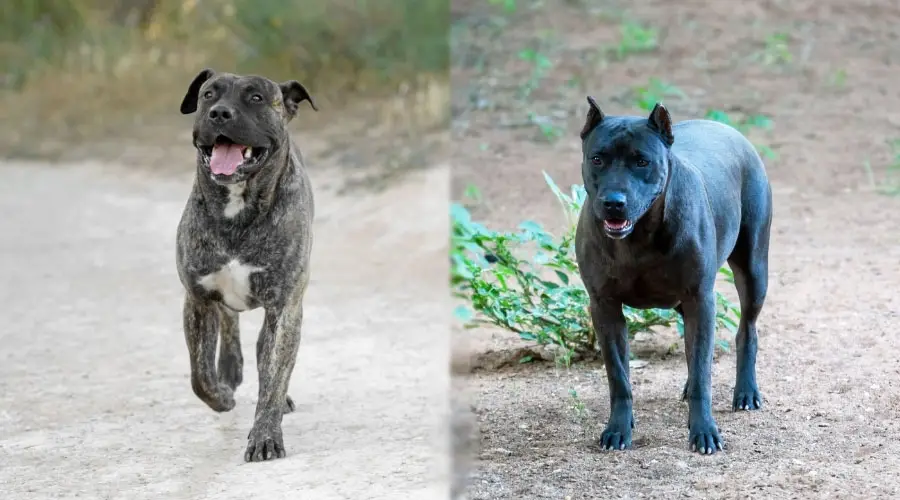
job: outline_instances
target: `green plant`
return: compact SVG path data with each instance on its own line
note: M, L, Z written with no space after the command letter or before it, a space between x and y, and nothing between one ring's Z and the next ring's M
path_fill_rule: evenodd
M635 104L639 109L650 112L656 104L663 102L666 97L672 97L685 98L684 93L677 87L654 77L649 79L646 85L634 87L632 90L634 94Z
M547 116L539 115L533 112L528 112L528 118L529 122L537 127L543 139L549 142L553 142L564 136L565 129L561 126L553 122L551 118Z
M828 81L829 85L837 89L844 88L848 77L846 70L842 69L838 69L829 76Z
M570 388L569 393L571 400L571 407L576 418L581 419L587 417L589 413L584 402L583 402L574 388Z
M504 11L509 14L515 13L518 7L517 0L489 0L488 3L497 6L501 6Z
M628 55L653 51L658 47L658 32L655 28L647 27L635 22L626 22L621 27L621 36L619 42L612 50L617 60L621 60L627 57Z
M900 139L894 139L887 142L891 150L892 160L887 166L884 178L880 180L876 180L873 170L869 161L866 161L864 165L870 182L882 194L893 196L900 196Z
M494 231L473 220L467 209L458 203L451 206L451 287L455 296L469 303L456 308L455 315L468 326L493 325L516 333L525 340L560 346L566 362L575 354L593 351L595 337L588 310L589 298L580 280L575 257L574 240L578 215L586 197L583 186L573 185L570 193L564 193L545 172L544 179L561 205L567 222L565 229L559 237L554 236L532 221L521 222L517 231L508 232ZM681 318L673 309L636 309L625 306L623 310L631 338L637 333L651 331L656 327L664 327L681 324ZM718 312L717 325L735 332L739 310L717 291ZM520 256L529 249L535 252L531 259ZM723 268L726 277L731 275Z
M889 142L893 157L892 161L888 166L888 170L886 182L887 186L885 190L887 194L900 195L900 139L894 139Z
M520 59L531 64L531 74L521 88L520 97L524 99L528 98L534 90L538 88L546 75L553 65L549 58L540 51L536 49L523 49L518 55Z
M746 135L754 129L767 130L772 129L772 122L770 118L764 115L751 115L739 120L733 119L726 111L711 109L706 113L705 118L729 125ZM777 154L767 145L759 143L753 143L761 155L771 159L777 159Z
M775 33L766 37L764 44L764 48L762 52L758 57L765 65L788 64L792 62L793 58L789 45L789 35L785 33Z
M481 202L482 197L480 189L474 184L471 184L466 186L462 196L464 201L465 200L472 204L477 204Z

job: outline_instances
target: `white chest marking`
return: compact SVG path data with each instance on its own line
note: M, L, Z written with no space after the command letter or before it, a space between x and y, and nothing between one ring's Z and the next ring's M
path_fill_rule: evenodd
M246 188L246 183L244 182L228 185L228 199L224 209L224 216L228 218L234 218L239 212L245 208L246 204L244 198L244 192Z
M248 300L251 294L250 283L250 275L264 268L243 264L234 259L217 271L202 277L198 280L198 284L209 291L216 291L221 294L223 302L229 307L237 311L245 311L249 309Z

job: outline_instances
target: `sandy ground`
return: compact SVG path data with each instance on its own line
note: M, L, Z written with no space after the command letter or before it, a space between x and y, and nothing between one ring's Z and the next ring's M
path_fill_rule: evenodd
M693 455L687 448L686 405L678 400L687 373L681 343L673 356L660 349L643 354L646 366L632 371L635 395L635 450L604 454L594 444L608 418L608 391L604 368L597 362L579 364L568 370L545 364L476 370L465 378L480 431L479 448L469 495L471 499L716 498L898 498L900 488L900 353L895 331L900 312L900 198L877 194L863 165L868 159L878 180L891 160L888 140L900 138L900 89L897 84L900 6L886 0L843 2L834 1L666 2L661 0L576 2L520 2L518 13L506 15L472 0L455 2L454 145L453 194L458 198L469 184L479 187L483 198L472 206L473 216L495 228L510 228L529 218L559 229L563 216L540 174L545 169L562 187L580 182L580 145L577 138L586 111L585 94L593 94L608 113L637 113L629 89L655 76L680 88L686 95L664 99L676 120L699 117L712 107L737 115L763 113L773 118L773 132L751 133L752 140L770 145L779 158L765 160L774 191L775 213L770 260L770 294L761 315L758 372L766 408L753 414L729 412L735 373L734 354L720 354L713 369L713 407L728 450L711 457ZM619 61L597 57L600 48L616 43L623 18L658 28L660 48ZM515 98L533 70L518 54L536 46L554 65L529 99ZM508 332L483 330L464 332L471 351L478 355L521 345ZM786 33L792 59L786 64L762 64L759 57L770 34ZM525 119L529 112L554 118L564 136L549 142ZM569 389L575 389L586 411L578 412ZM678 340L662 332L660 344Z
M355 499L446 498L445 421L447 372L446 237L447 167L413 173L406 181L380 194L335 195L340 183L332 169L312 171L317 197L316 237L301 348L290 391L299 409L283 419L287 458L260 464L244 464L242 457L254 412L257 387L254 347L262 313L245 313L241 319L246 366L244 384L238 391L236 409L216 415L192 394L180 315L182 291L174 266L175 228L190 188L190 175L158 175L133 163L124 165L76 164L0 163L0 274L3 280L0 296L4 318L0 343L0 497L12 500L55 498L118 499L213 499L276 498Z

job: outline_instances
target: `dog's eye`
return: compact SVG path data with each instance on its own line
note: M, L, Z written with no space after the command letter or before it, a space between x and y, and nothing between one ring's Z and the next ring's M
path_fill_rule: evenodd
M595 155L591 157L591 163L594 165L602 165L603 162L601 157L599 155Z
M213 96L213 92L208 90L209 91L204 92L203 94L203 98L209 100L207 99L211 99Z
M647 160L643 159L638 159L636 162L636 164L640 167L645 167L649 165L649 163Z
M255 94L251 96L251 101L255 103L259 103L263 102L263 98L262 96L258 94Z

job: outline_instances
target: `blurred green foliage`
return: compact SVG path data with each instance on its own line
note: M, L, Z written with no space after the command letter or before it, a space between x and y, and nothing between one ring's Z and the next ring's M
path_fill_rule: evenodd
M154 51L155 59L163 63L188 59L175 57L180 53L201 54L209 67L238 72L266 72L276 78L288 77L327 82L331 77L343 78L346 86L357 80L367 87L391 86L423 74L447 73L448 55L449 0L3 0L0 4L0 87L23 89L36 72L60 68L67 71L98 72L114 70L118 62L136 52Z

